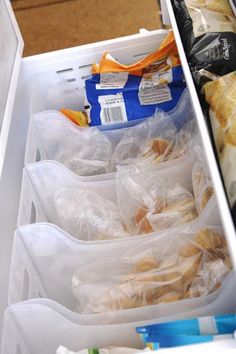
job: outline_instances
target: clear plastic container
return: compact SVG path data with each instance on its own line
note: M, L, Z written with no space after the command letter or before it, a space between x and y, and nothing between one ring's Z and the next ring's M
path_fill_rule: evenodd
M157 31L146 32L141 36L132 36L126 37L124 42L123 38L82 46L78 53L77 48L72 48L65 58L64 52L58 53L58 58L56 63L52 62L45 67L41 68L37 68L37 72L32 89L30 109L31 114L52 109L58 110L63 107L79 110L83 109L84 99L84 80L91 75L91 68L92 64L98 62L105 51L109 51L112 56L122 63L133 63L141 59L158 48L168 33L168 30L161 29Z
M140 338L135 332L135 327L153 323L194 317L227 313L234 312L235 308L235 292L234 277L232 273L226 280L222 289L217 298L212 303L191 311L179 313L178 315L172 314L168 317L161 317L156 313L152 311L152 320L144 321L140 320L130 323L112 324L106 325L90 323L84 323L83 316L74 313L62 306L50 300L42 299L37 299L13 305L8 308L5 313L2 346L2 353L7 354L54 354L59 345L63 345L73 350L78 350L90 347L123 346L142 348L142 344Z
M171 245L168 251L172 253L177 252L180 246L178 242L181 238L194 239L197 230L204 228L208 225L217 225L219 218L215 208L215 200L213 196L204 211L198 219L187 225L181 225L175 228L148 236L144 238L136 237L113 241L86 242L75 239L54 225L43 223L23 226L16 231L14 243L10 277L9 296L9 304L38 297L44 297L52 299L65 306L72 311L76 309L77 301L72 292L72 277L78 268L89 264L94 261L104 259L104 263L107 256L117 259L117 269L122 268L122 255L126 254L128 250L135 249L144 251L152 248L158 257L166 250L167 243ZM223 307L220 300L222 292L231 299L229 305L236 303L233 299L233 292L236 282L227 283L229 285L224 285L215 292L202 298L187 299L167 304L152 305L140 308L124 310L106 313L80 315L84 324L93 324L127 322L152 319L154 317L159 317L182 314L182 315L191 310L200 308L208 303L217 302L216 311L223 311L225 303Z
M121 129L105 130L102 126L103 131L99 131L97 128L85 129L79 127L69 120L62 114L57 111L46 111L32 115L29 128L25 156L25 164L43 160L54 160L59 162L79 175L103 174L115 171L115 166L112 157L117 145L120 141L132 128L128 127ZM143 127L144 122L138 122L141 128L134 131L133 136L140 136L143 131L142 138L145 139L145 134L144 130L146 130L146 138L151 137L154 138L161 136L173 126L173 135L183 126L183 124L192 120L194 116L188 90L186 89L181 98L177 106L163 119L163 114L160 112L156 114L156 118L150 124L149 131ZM166 163L160 163L160 168L165 167ZM83 166L87 163L90 168ZM176 131L174 133L174 127L176 127Z
M25 166L24 170L18 221L18 226L24 225L36 222L49 222L57 225L61 227L66 231L73 235L73 230L75 230L75 224L65 224L59 216L62 213L55 209L55 194L64 188L75 190L77 189L86 188L96 193L116 205L117 204L116 189L116 182L114 178L99 181L96 176L92 177L81 177L76 175L59 163L52 161L42 161ZM170 187L177 184L191 191L192 189L192 167L195 161L195 154L189 153L182 160L175 163L172 160L168 168L162 169L152 167L143 169L143 174L151 174L160 178ZM80 239L84 239L83 235L75 235Z

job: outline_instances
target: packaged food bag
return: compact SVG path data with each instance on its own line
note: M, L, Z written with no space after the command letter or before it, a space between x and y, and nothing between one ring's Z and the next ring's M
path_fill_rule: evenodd
M193 120L189 121L183 125L181 129L178 129L175 124L173 119L169 119L170 117L163 112L159 112L152 118L150 118L126 131L115 148L112 157L112 162L115 166L123 164L134 164L138 166L149 165L157 165L161 163L178 159L184 156L189 150L197 134L196 122Z
M147 344L149 348L153 350L157 350L163 348L169 348L182 346L189 345L204 343L216 341L230 339L234 339L234 334L218 335L177 335L179 336L175 335L168 336L169 335L164 335L160 335L157 337L152 337L152 336L147 338Z
M179 335L183 334L188 335L209 335L226 334L233 333L236 329L236 314L223 314L225 315L210 316L206 316L202 317L183 320L178 320L178 321L158 323L150 325L139 327L136 328L136 332L140 334L142 339L146 341L146 337L147 338L151 336L165 335Z
M108 52L104 53L99 64L94 64L92 68L92 77L86 80L86 92L87 100L90 106L90 125L101 125L122 124L129 121L134 121L152 116L154 114L157 107L167 112L174 108L179 100L183 91L186 86L184 81L183 74L173 34L172 31L164 40L160 48L155 52L150 54L146 57L136 63L129 65L124 65L117 62Z
M121 214L128 232L133 235L142 234L148 234L155 231L158 231L189 222L193 220L198 216L195 205L195 201L191 192L182 185L176 182L169 176L159 176L158 173L144 173L139 167L132 165L119 167L116 180L117 195L117 199Z
M88 125L88 121L87 116L85 112L71 110L71 109L62 108L61 110L60 108L60 113L61 113L70 120L74 123L82 127L87 127Z
M164 323L159 323L136 328L137 333L139 333L146 346L154 350L160 348L171 347L201 343L234 338L234 333L236 329L236 318L235 314L225 314L227 315L210 316L197 318Z
M227 0L172 0L172 4L175 14L181 36L192 72L195 79L198 83L199 70L206 69L210 72L219 75L223 75L236 69L236 63L235 59L236 53L236 19Z
M81 188L61 188L57 190L54 196L54 201L57 217L60 222L60 226L65 230L69 230L71 234L79 239L87 241L94 241L99 240L121 238L130 236L126 229L121 217L121 216L118 206L112 201L104 197L100 194L85 187L81 186Z
M161 305L188 299L188 309L196 305L196 298L206 296L216 291L232 268L225 240L220 230L208 227L204 229L199 229L192 232L191 238L185 237L184 233L174 236L164 235L152 241L139 243L137 246L116 256L109 251L104 258L93 262L79 268L75 273L72 280L72 291L78 302L78 313L99 313L129 309L153 305Z
M40 159L47 160L54 160L59 162L75 173L81 176L87 176L103 174L111 172L110 164L112 153L112 145L109 138L95 127L79 127L67 120L64 115L56 111L48 111L34 114L31 119L28 141L26 151L26 163L35 161L36 152L32 154L31 151L36 150L35 145L39 147ZM37 137L35 143L35 136Z
M205 98L210 107L210 116L211 124L220 166L226 190L230 205L233 211L234 221L236 221L236 167L235 163L236 159L236 71L222 77L217 80L206 83L203 88L205 93Z

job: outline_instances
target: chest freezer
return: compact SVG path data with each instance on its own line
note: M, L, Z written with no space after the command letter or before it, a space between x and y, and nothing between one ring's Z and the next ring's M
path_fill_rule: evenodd
M0 286L1 290L0 305L0 331L2 330L4 312L7 306L8 281L13 238L16 227L21 188L21 184L28 127L31 113L49 109L58 109L65 102L69 102L72 108L78 109L82 103L82 94L84 83L90 72L91 64L98 61L104 51L108 50L118 60L125 63L133 62L157 48L168 31L163 29L152 31L141 30L139 34L129 36L38 55L22 59L23 42L9 0L0 0L0 19L1 23L0 42L0 123L1 127L0 136L0 240ZM207 161L212 178L217 202L234 269L236 271L236 234L214 153L209 134L181 41L170 0L161 0L163 22L167 25L170 19L173 28L186 80L199 129ZM4 331L9 330L7 338L11 343L9 354L27 354L31 351L23 351L19 345L23 339L16 336L16 342L14 345L14 327L9 325ZM222 342L218 347L219 351L236 348L234 340ZM23 316L28 325L27 312L28 307L24 305L15 309L16 313ZM201 350L210 350L211 346L203 345ZM48 88L46 97L42 95L43 88ZM179 353L177 349L169 349L168 352ZM73 322L73 334L77 333L76 326ZM74 320L74 315L69 315L71 321ZM6 315L11 317L12 309ZM53 317L52 308L49 315ZM31 311L35 309L29 304ZM33 313L29 312L29 320ZM214 350L218 345L214 343ZM36 330L40 331L40 327Z

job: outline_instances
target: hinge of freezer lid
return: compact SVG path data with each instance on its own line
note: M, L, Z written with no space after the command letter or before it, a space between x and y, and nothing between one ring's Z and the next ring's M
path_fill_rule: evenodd
M160 0L161 12L162 17L162 21L164 25L171 25L171 23L168 10L166 2L166 0Z
M1 25L0 38L0 100L0 179L1 176L7 142L12 112L16 90L22 55L24 44L11 4L9 0L0 0L0 21Z

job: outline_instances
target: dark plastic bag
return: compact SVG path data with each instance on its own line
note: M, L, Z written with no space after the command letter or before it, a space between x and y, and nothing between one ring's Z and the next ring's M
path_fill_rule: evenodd
M222 0L214 3L213 1L204 2L196 0L172 0L172 3L179 29L190 67L193 73L193 76L197 85L201 84L202 75L198 71L205 69L210 72L221 76L236 69L236 20L233 13L226 0Z

